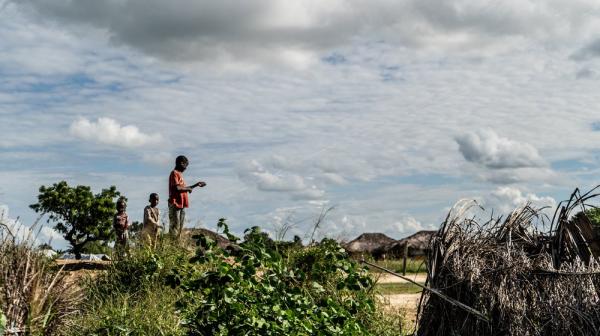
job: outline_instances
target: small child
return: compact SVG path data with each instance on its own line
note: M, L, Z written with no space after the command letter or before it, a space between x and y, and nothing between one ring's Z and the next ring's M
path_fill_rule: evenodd
M159 202L159 195L156 193L151 193L149 199L150 205L146 206L144 209L143 223L142 236L143 241L149 243L151 247L154 247L158 236L159 228L163 228L160 224L160 212L157 206Z
M116 233L116 247L117 253L121 253L126 252L128 240L128 236L129 220L126 211L127 204L124 198L120 198L117 202L116 206L117 210L117 214L114 216L113 223L113 227Z

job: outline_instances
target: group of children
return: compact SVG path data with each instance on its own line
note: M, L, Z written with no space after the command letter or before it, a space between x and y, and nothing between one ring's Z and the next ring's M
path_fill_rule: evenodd
M180 240L185 218L185 209L189 207L189 194L197 187L202 187L207 186L205 182L201 181L189 186L186 185L183 178L183 173L187 168L189 164L189 160L184 156L178 156L175 161L175 167L169 176L169 197L168 201L169 213L169 235L174 239ZM159 234L159 230L164 227L160 223L160 212L157 206L159 202L159 196L156 192L149 195L149 205L144 208L143 225L141 232L141 240L154 247ZM116 249L122 251L127 248L128 242L128 234L130 223L126 210L127 205L124 198L120 198L116 203L117 212L113 220L113 225L116 235Z

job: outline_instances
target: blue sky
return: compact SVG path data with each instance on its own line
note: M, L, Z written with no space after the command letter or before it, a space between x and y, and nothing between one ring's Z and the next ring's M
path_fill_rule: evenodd
M138 221L151 191L163 195L162 210L166 209L166 181L176 155L185 154L192 162L185 176L189 184L203 179L209 186L192 194L188 225L214 228L219 217L226 217L236 232L257 224L272 232L285 221L296 224L289 234L305 235L322 209L335 205L319 235L347 239L364 232L383 232L397 239L418 230L436 228L451 206L461 198L476 199L499 212L506 212L526 201L549 206L567 197L576 186L586 190L598 184L600 126L600 5L595 1L505 1L423 0L247 1L65 1L0 1L0 203L8 220L18 217L28 226L37 218L27 205L35 202L39 186L65 180L69 183L89 185L95 190L114 185L129 198L129 216ZM60 237L45 228L42 236L61 246Z

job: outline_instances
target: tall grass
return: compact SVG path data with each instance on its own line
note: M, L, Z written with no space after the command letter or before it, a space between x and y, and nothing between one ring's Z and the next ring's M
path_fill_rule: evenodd
M180 298L182 294L179 289L173 289L165 284L165 278L175 265L184 264L189 257L188 251L165 239L160 241L155 250L142 245L129 250L129 255L113 262L103 273L83 279L82 285L86 293L86 302L81 313L69 331L70 335L80 336L95 335L168 335L172 336L185 335L185 330L175 304Z
M10 228L4 223L0 223L0 312L0 319L5 319L5 326L4 335L62 335L72 317L76 312L82 297L81 292L67 280L64 273L53 266L52 262L35 250L34 245L35 240L31 235L19 240L16 233L11 232Z

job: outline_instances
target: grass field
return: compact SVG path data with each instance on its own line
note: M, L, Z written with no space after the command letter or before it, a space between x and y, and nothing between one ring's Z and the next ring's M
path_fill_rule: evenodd
M399 294L412 294L419 293L423 290L418 286L407 282L405 283L394 283L376 284L376 288L379 293L384 295Z
M407 260L406 269L406 273L421 273L426 272L426 261L424 257L418 258L412 258ZM385 268L398 273L402 273L403 269L403 259L397 260L385 260L375 261L374 263L381 267ZM372 272L380 272L380 270L374 268L370 268Z

